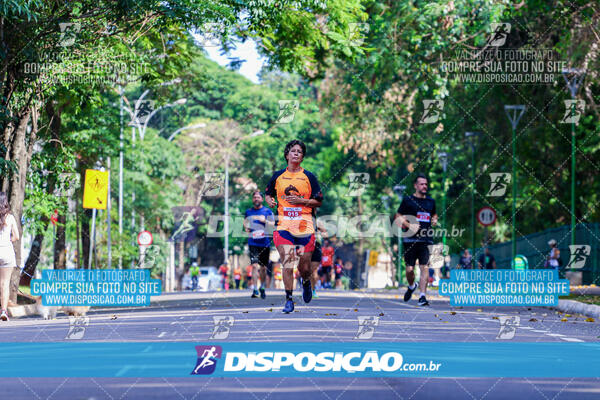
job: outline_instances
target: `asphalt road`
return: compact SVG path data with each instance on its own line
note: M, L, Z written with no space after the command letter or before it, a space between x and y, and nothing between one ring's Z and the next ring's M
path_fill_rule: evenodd
M500 316L519 317L520 323L512 340L522 342L600 342L600 328L597 322L586 322L583 316L561 314L548 308L502 307L463 308L450 306L445 298L429 296L431 307L418 307L415 299L408 303L403 302L396 291L359 292L323 291L308 306L297 300L295 313L282 315L283 291L267 291L267 299L249 299L249 291L173 294L158 296L147 308L93 309L88 313L89 321L81 341L146 342L177 341L205 343L211 339L214 327L213 317L234 318L228 336L218 341L271 342L337 342L362 341L411 342L429 352L428 342L489 342L508 341L497 338L500 330ZM256 400L269 399L362 399L368 396L374 399L554 399L600 399L600 379L544 378L232 378L191 378L4 378L1 398L14 399L228 399L247 398ZM0 326L0 342L50 342L65 341L69 331L69 319L62 313L56 320L45 321L38 317L15 319ZM379 322L370 339L358 339L359 326L358 317L379 317Z

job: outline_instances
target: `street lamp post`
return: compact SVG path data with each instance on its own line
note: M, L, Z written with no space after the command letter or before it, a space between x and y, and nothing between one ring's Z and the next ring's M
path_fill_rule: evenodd
M169 136L167 140L170 141L172 141L178 133L185 130L194 129L205 128L207 125L204 123L199 123L197 124L180 128L175 131Z
M516 129L518 124L526 109L526 105L505 105L504 108L512 127L512 202L512 221L511 244L511 266L514 261L516 256L516 208L517 186L516 157Z
M399 287L404 281L404 273L402 263L402 255L403 251L402 246L403 246L402 239L402 230L401 225L398 230L397 240L398 246L398 261L397 259L398 264L396 272L396 277ZM394 185L393 189L399 200L400 204L402 203L404 191L406 190L406 185Z
M188 99L184 98L180 98L182 99L179 99L173 103L166 104L162 106L151 112L145 120L145 121L141 128L138 126L140 138L140 141L144 139L148 123L153 116L158 112L163 109L173 107L177 105L182 105L186 103Z
M119 257L118 268L122 270L122 257L121 244L123 229L123 161L124 161L123 154L123 142L124 138L123 129L124 116L123 111L123 98L124 90L123 86L120 86L120 128L119 161L119 188L118 215L119 219L118 223L119 227Z
M438 152L438 156L442 165L443 174L442 181L443 198L442 203L442 225L443 239L442 237L443 244L443 248L446 249L446 195L447 197L446 190L446 177L448 158L448 154L445 152Z
M576 198L575 197L576 171L576 161L575 156L576 150L575 123L576 107L575 101L573 101L571 105L571 184L571 245L574 245L576 240L575 233L576 224L575 209ZM582 69L564 69L562 73L570 93L572 101L576 99L577 93L585 76L586 71ZM572 79L568 79L570 75Z
M473 259L475 259L476 243L476 235L475 212L475 139L481 134L478 132L465 132L465 137L468 138L471 146L471 168L472 166L471 183L471 233L472 255Z
M230 150L233 150L241 141L264 134L266 132L263 130L257 130L251 134L240 138L236 141L233 144L227 151L225 155L225 191L224 195L225 203L224 207L225 213L224 229L225 233L224 242L224 262L228 263L229 238L228 240L229 232L229 183L228 185L229 177L229 172Z
M120 146L120 160L119 183L119 231L122 235L122 222L123 212L122 208L123 200L123 122L123 108L130 114L131 118L130 126L132 126L132 146L135 146L136 132L137 127L140 140L144 139L145 134L149 120L160 110L177 105L185 104L187 100L186 98L179 99L173 103L166 104L151 112L145 120L143 126L140 123L138 112L142 99L151 91L145 90L135 103L133 110L128 107L123 107L124 94L123 93L123 87L121 86L120 94L121 100L121 123ZM135 191L132 191L132 230L135 231L135 210L134 206L135 200ZM142 231L144 228L144 220L142 215L141 221ZM122 268L122 260L120 256L119 261L119 268ZM175 79L173 82L167 84L177 83ZM132 259L132 269L134 266L134 262Z
M132 126L132 143L135 147L136 133L136 128L141 141L144 139L146 130L149 122L151 118L163 109L185 104L188 100L186 98L182 98L175 101L175 102L166 104L152 111L145 119L143 124L141 123L138 115L138 111L142 100L149 92L149 90L145 90L136 102L133 110L127 107L123 107L130 115L132 119L130 126ZM135 191L132 191L132 228L135 232L135 209L133 208L133 204L135 201ZM120 177L120 186L122 186L122 170L121 168ZM143 215L142 217L142 229L143 227Z

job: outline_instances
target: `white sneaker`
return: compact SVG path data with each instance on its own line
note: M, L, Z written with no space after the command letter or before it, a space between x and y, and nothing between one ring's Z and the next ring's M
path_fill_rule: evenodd
M2 310L1 314L0 315L0 320L5 321L9 321L9 318L5 310Z

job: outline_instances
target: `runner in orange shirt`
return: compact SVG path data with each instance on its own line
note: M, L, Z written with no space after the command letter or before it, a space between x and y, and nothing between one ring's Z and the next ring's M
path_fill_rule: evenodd
M335 250L330 244L329 240L325 240L322 249L322 255L321 266L322 276L321 274L322 286L325 288L331 288L331 276L334 256Z
M310 172L303 169L300 165L306 154L306 145L299 140L291 140L284 149L284 156L287 162L287 168L274 173L269 182L265 191L267 204L272 208L277 208L277 229L273 235L273 241L280 255L283 266L283 277L286 296L286 302L282 312L289 313L294 311L294 303L292 298L293 286L293 271L296 264L302 278L303 296L305 303L309 303L312 298L312 291L310 279L311 271L310 263L315 244L314 225L314 209L321 206L323 198L317 178Z
M246 276L245 280L246 284L246 288L250 288L250 287L252 284L253 271L253 267L252 264L249 264L249 265L245 267Z
M235 280L236 289L239 289L240 287L241 278L242 272L241 268L238 266L236 266L233 272L234 282Z

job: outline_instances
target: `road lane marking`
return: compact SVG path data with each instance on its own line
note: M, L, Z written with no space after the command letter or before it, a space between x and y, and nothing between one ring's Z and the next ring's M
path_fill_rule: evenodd
M585 341L576 338L562 337L561 338L562 340L570 342L583 342Z
M158 339L159 338L163 337L166 333L167 332L162 332L158 335Z

